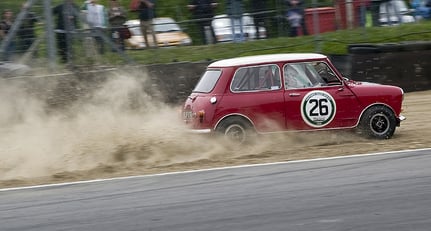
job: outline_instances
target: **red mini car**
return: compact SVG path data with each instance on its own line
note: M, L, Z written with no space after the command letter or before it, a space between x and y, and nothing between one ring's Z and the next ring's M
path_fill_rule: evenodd
M248 136L255 133L279 132L293 130L314 130L347 129L359 128L362 133L374 138L385 139L392 137L396 128L404 118L401 114L404 91L398 87L362 82L358 82L342 77L330 61L325 55L309 53L297 54L278 54L241 57L217 61L209 65L183 106L182 113L183 119L195 132L210 133L214 132L223 134L231 140L242 142L246 141Z

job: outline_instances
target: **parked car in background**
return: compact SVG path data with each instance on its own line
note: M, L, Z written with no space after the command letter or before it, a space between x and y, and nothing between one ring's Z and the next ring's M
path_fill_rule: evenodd
M14 77L24 75L31 74L32 70L31 67L28 66L24 64L7 61L0 61L0 77Z
M380 25L384 26L389 25L395 25L403 23L409 23L414 22L416 21L414 16L413 15L413 10L409 9L405 1L401 0L389 0L391 1L387 1L380 4L380 15L379 22L380 20Z
M212 21L212 25L217 42L228 42L233 41L232 28L230 19L227 14L218 15L214 16ZM249 13L244 13L242 18L243 20L243 28L244 36L246 40L252 40L256 39L256 30L254 22L253 17L248 14ZM263 38L267 38L266 28L261 26L260 25L259 30L260 34ZM238 21L235 25L235 33L239 33L237 35L239 38L240 28Z
M386 139L392 137L396 128L404 118L401 114L404 92L400 87L353 81L343 77L326 56L319 54L283 54L261 55L235 58L216 61L209 65L192 92L188 97L183 106L182 111L183 120L195 133L214 133L223 135L230 141L241 143L246 141L256 134L290 131L307 131L345 129L356 129L361 133L367 136L379 139Z
M192 45L192 40L189 35L184 32L181 28L176 21L171 18L167 17L159 17L153 19L154 29L156 34L157 46L162 47L188 45ZM127 48L134 49L141 49L146 47L145 43L140 26L140 20L128 20L125 24L129 29L131 33L132 37L125 41ZM150 33L148 37L150 44L155 44Z

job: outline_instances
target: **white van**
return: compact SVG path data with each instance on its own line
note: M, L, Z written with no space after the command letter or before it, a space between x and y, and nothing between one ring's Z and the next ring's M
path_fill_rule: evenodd
M224 14L214 16L212 21L212 25L217 42L229 42L233 41L232 28L230 19L228 15ZM245 40L252 40L256 39L256 30L253 18L250 14L244 13L242 17L243 23L243 31ZM264 38L268 37L267 36L265 27L259 26L259 34ZM239 36L240 30L239 26L239 22L235 19L235 33L239 33L235 36Z

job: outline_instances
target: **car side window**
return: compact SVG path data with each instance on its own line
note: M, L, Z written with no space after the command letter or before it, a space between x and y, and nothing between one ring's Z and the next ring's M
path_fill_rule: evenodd
M328 85L341 85L341 81L340 80L328 65L324 62L316 62L314 63L313 64L314 68L318 74L323 80Z
M307 71L306 66L304 63L287 63L289 64L285 64L283 69L284 75L284 79L285 87L286 89L299 88L304 88L313 86L313 85L306 72Z
M283 72L285 87L286 89L307 88L325 86L329 85L329 81L336 81L340 82L336 76L328 66L323 62L304 62L302 63L291 63L285 64L283 69L284 73Z
M230 89L233 92L266 91L277 90L281 88L281 80L280 71L278 66L274 64L267 65L254 66L246 67L242 67L237 70L234 75L232 81Z

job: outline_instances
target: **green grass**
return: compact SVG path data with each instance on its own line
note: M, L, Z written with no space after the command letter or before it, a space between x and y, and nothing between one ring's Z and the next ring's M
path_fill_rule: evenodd
M240 43L226 43L203 46L172 47L147 50L130 50L126 53L138 63L147 64L160 63L215 60L225 58L257 54L280 53L303 52L316 52L326 54L346 54L348 45L360 43L396 43L410 41L431 41L431 20L421 22L390 27L382 27L360 28L352 30L342 30L322 34L319 36L283 37Z

